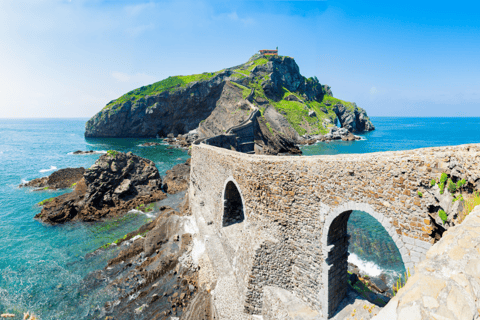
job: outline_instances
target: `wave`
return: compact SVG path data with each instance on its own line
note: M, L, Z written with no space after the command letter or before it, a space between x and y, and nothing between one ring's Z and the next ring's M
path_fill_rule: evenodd
M368 139L362 136L359 136L360 138L359 142L360 141L367 141Z
M378 265L373 262L363 260L353 253L350 253L350 254L348 258L348 262L353 264L357 266L361 272L366 274L372 277L378 277L383 271Z
M55 166L50 166L50 168L48 169L44 169L38 171L41 173L57 170L56 169L58 168Z
M135 209L133 209L127 212L129 213L142 214L148 217L148 218L152 218L156 217L156 213L154 212L145 212Z

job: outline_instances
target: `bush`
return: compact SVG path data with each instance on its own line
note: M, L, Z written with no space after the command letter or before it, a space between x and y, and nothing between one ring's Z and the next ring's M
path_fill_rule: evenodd
M417 192L417 193L420 198L424 196L423 195L422 192L418 191Z
M447 182L448 176L446 173L442 173L440 178L439 185L438 183L440 190L440 194L443 194L444 192L445 184L446 180Z
M443 222L444 225L447 222L448 218L448 217L445 211L441 209L440 208L438 215L439 213L439 216Z
M432 187L436 184L436 180L434 179L433 178L430 182L430 186Z
M448 181L448 191L451 193L455 193L457 189L457 184L453 183L453 182L450 178Z
M466 184L466 180L464 179L463 179L457 182L457 189L459 189Z

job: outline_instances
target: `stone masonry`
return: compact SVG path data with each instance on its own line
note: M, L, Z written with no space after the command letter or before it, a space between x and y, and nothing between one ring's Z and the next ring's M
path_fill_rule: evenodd
M427 251L435 241L432 237L432 210L428 197L419 196L418 191L427 194L430 188L429 180L438 178L442 172L449 174L456 169L468 183L474 185L480 182L480 145L466 145L380 153L301 157L248 155L207 145L193 145L190 194L190 202L193 213L198 221L207 221L210 234L220 240L236 281L236 289L247 313L260 314L263 300L263 286L278 287L289 291L307 303L326 318L330 316L344 295L348 238L346 227L351 210L360 210L368 213L378 220L390 235L398 248L406 268L413 272L414 266L424 259ZM243 205L244 220L231 226L223 227L225 191L228 181L233 182L238 189Z

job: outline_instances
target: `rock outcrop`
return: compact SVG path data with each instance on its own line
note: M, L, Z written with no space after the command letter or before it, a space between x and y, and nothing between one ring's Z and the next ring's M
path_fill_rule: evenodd
M19 187L27 187L40 188L36 190L50 190L63 189L73 187L76 183L82 179L85 170L82 166L81 168L69 168L61 169L52 173L50 176L35 179L28 182L20 185Z
M300 135L325 134L338 120L349 132L361 132L375 129L364 111L353 103L343 101L333 97L330 87L320 84L317 78L307 78L301 75L295 60L289 57L255 55L247 63L217 72L188 76L176 76L132 91L113 101L86 123L85 137L164 137L170 134L174 136L183 135L196 129L199 138L208 138L222 134L247 120L254 111L247 100L257 107L261 112L261 117L271 134L266 141L259 142L259 150L267 149L274 154L284 152L276 149L279 145L296 144ZM277 142L270 143L271 137L276 137ZM183 138L184 144L188 147L188 140Z
M139 205L163 199L165 195L161 190L161 179L158 171L153 162L129 153L122 153L110 150L107 154L101 156L92 167L86 170L82 178L76 185L74 191L57 197L45 204L42 211L35 217L45 222L52 224L62 223L73 220L90 221L96 221L107 217L118 216Z
M188 159L185 163L179 164L175 166L171 169L167 171L165 176L163 179L163 187L164 191L170 194L174 194L181 191L187 190L189 186L190 180L190 167L191 159Z

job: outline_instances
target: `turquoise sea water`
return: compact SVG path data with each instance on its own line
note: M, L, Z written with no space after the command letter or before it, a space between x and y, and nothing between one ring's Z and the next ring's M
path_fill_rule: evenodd
M115 223L109 222L92 224L74 223L52 227L33 220L34 215L40 211L36 203L67 191L46 191L34 192L29 189L17 187L23 181L45 176L57 169L82 166L86 168L92 165L100 155L73 155L68 153L78 150L110 150L129 151L154 161L162 175L174 165L185 161L189 157L184 150L168 149L166 145L144 148L137 145L147 141L159 141L155 139L85 139L83 135L86 119L58 119L18 120L0 119L0 311L21 312L29 310L36 312L43 319L86 319L108 299L108 290L99 284L84 281L85 276L95 270L105 267L107 260L116 252L85 258L87 253L134 230L147 221L148 216L132 214ZM365 141L324 143L302 148L305 155L347 153L360 153L480 142L480 118L466 119L441 118L437 119L403 118L371 118L378 130L363 135ZM389 238L364 214L358 213L350 218L349 231L359 244L367 238L386 243L374 250L351 246L350 251L365 263L365 269L375 273L375 269L402 271L395 263L396 257L385 258L396 253L388 245ZM379 255L378 251L388 253Z

